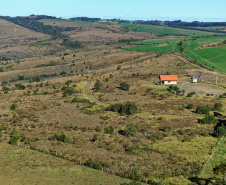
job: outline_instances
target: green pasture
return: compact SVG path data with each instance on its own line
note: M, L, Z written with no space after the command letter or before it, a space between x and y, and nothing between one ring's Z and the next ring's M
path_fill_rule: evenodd
M213 177L215 176L213 172L213 168L217 165L219 165L224 162L226 161L226 154L225 156L226 150L226 139L224 138L223 137L222 141L220 141L218 146L211 159L206 165L206 166L203 170L202 174L200 174L200 177L203 178L208 178Z
M226 36L221 36L223 37L215 37L203 38L199 38L195 40L193 40L183 41L184 48L184 52L186 50L193 50L198 48L199 47L203 45L212 43L226 40Z
M157 44L151 45L147 45L134 47L124 48L131 51L143 51L147 52L148 51L161 53L160 52L170 53L168 52L178 51L179 49L179 47L178 42L173 42L169 43Z
M184 51L185 54L190 57L197 60L200 63L208 67L218 71L221 72L226 73L226 46L222 46L222 47L209 48L197 50Z
M175 28L164 26L145 25L135 24L123 24L122 27L125 28L135 30L142 32L146 32L153 33L159 35L169 35L186 36L190 36L188 37L195 36L209 36L217 34L215 33L201 31L191 30L185 29Z

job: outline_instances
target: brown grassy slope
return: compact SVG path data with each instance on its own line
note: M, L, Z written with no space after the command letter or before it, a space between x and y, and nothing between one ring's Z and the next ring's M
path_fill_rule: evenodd
M36 32L22 27L13 23L4 20L0 20L0 24L1 28L0 35L1 42L0 47L1 56L4 56L13 59L23 58L36 55L43 54L46 53L40 48L29 47L30 44L33 44L39 41L45 40L50 38L50 36L45 34L39 33Z
M74 27L78 29L72 31L66 32L64 33L74 40L83 41L83 42L87 42L108 43L114 43L120 41L118 40L127 39L135 39L140 40L156 38L155 34L139 32L140 33L136 32L130 31L120 27L120 25L105 25L97 23L87 24L76 23L70 22L57 22L45 20L42 20L43 23L48 25L57 26L70 27Z

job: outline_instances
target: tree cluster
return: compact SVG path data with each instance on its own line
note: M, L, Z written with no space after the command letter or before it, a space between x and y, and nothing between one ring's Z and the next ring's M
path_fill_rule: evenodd
M127 102L123 104L119 103L117 104L113 104L106 108L108 109L105 110L110 111L117 112L121 114L132 115L136 113L137 113L138 109L135 103L133 103L129 101L127 101Z
M42 32L40 33L48 34L54 37L55 38L67 38L67 36L61 33L67 31L75 30L77 28L67 27L62 27L47 25L42 24L44 23L37 21L41 19L41 17L37 18L29 17L16 17L14 18L5 18L5 20L12 22L15 24L19 25L26 28L33 30L37 32Z

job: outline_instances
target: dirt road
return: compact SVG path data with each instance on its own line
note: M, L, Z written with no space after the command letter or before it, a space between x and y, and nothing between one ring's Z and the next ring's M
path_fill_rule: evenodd
M88 98L92 101L98 104L104 105L106 105L104 106L109 105L107 104L96 99L96 98L93 94L91 90L92 88L92 81L88 81L85 87L85 91Z

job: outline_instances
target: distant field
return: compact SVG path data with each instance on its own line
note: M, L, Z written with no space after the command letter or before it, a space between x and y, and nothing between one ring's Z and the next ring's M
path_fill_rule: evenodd
M220 36L222 37L217 37L201 38L194 40L188 39L190 40L184 40L187 38L180 38L164 39L145 41L136 42L132 42L132 44L138 44L143 46L139 46L127 48L124 48L131 51L144 51L144 52L148 51L160 53L160 52L167 53L177 51L179 50L179 42L182 41L184 46L183 48L185 54L194 59L195 59L202 64L208 67L224 73L226 72L226 46L221 47L207 48L200 48L200 46L205 46L205 45L217 42L226 40L226 36Z
M43 19L46 21L61 22L66 22L79 23L86 24L90 24L93 22L81 21L68 20L62 19Z
M222 46L224 47L219 47L202 49L198 50L184 51L185 54L192 58L197 60L200 63L206 66L214 69L220 72L226 73L226 46Z
M180 37L182 38L177 38L167 39L163 39L153 40L143 41L135 42L131 42L131 44L144 45L156 44L167 43L174 42L178 42L184 39L184 37Z
M151 45L147 45L134 47L126 48L125 49L133 51L133 50L138 51L144 51L159 52L163 52L167 53L175 51L179 51L177 50L179 49L178 42L172 42L170 43L157 44Z
M205 38L201 38L194 40L190 40L184 41L187 38L182 38L164 39L154 40L135 42L130 42L133 44L144 45L142 46L141 46L126 48L128 50L145 51L160 52L164 52L168 53L169 52L178 51L179 49L179 45L178 45L180 41L183 41L184 48L184 51L189 50L193 50L203 45L226 40L226 39L225 35L224 37L215 37Z
M136 30L142 32L148 32L153 33L159 35L171 35L186 36L190 36L188 37L195 36L209 36L214 35L217 33L205 32L203 31L189 30L177 28L168 27L164 26L157 26L149 25L129 24L125 24L121 26L124 28L126 28Z
M209 30L226 30L226 27L224 26L218 26L214 27L195 27L198 28Z

